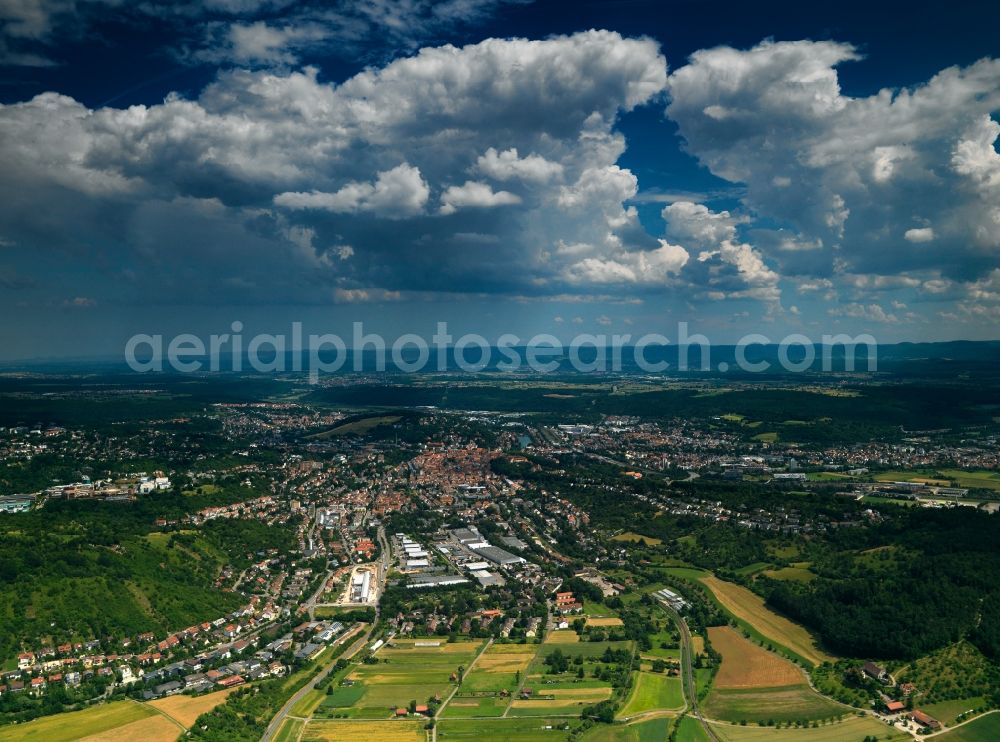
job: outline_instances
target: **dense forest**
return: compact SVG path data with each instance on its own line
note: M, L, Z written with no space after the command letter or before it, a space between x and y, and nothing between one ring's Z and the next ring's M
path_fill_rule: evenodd
M754 582L774 607L814 629L827 647L844 655L911 659L966 637L991 659L1000 660L1000 624L997 607L1000 591L995 575L1000 574L1000 517L965 508L943 510L908 509L868 534L875 547L861 552L833 554L812 566L820 577L807 583L782 582L760 578Z

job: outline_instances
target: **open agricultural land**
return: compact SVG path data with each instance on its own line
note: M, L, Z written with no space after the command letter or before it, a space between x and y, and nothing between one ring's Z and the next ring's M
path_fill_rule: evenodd
M623 725L606 726L606 725L595 726L584 732L579 738L583 742L662 742L668 738L673 728L674 719L670 717L658 717Z
M874 738L880 742L911 742L911 736L869 716L852 716L844 720L808 728L787 728L777 729L769 727L749 726L715 723L710 724L711 730L721 742L861 742L866 739ZM677 742L701 742L707 738L702 736L701 730L697 728L689 737L679 736Z
M338 688L321 703L320 711L327 715L369 719L390 719L397 708L408 708L412 701L426 705L436 697L441 700L449 693L463 669L469 667L477 652L483 645L479 642L449 642L438 639L411 639L397 641L375 653L373 662L358 664Z
M75 712L46 717L24 724L0 728L0 742L11 742L23 740L43 742L69 742L73 740L87 740L91 742L109 742L116 740L132 739L153 742L174 742L190 725L193 721L189 714L181 714L180 718L149 706L131 701L118 701ZM223 699L215 699L204 706L208 711Z
M220 704L232 693L234 689L228 689L198 696L178 695L152 700L147 704L151 707L190 728L199 716L213 709Z
M436 729L436 737L444 742L455 742L468 741L481 742L497 740L501 742L563 742L568 739L570 723L565 719L537 717L527 718L509 718L489 720L457 719L446 719L439 722Z
M528 668L535 657L539 645L531 644L495 644L490 646L478 659L472 670L465 676L461 685L443 711L443 718L457 718L475 716L501 716L506 712L512 698L526 676Z
M825 698L811 689L803 672L789 661L754 644L732 627L709 627L708 637L713 649L721 655L721 662L703 709L710 718L733 722L747 721L755 723L826 720L844 715L850 710Z
M836 660L836 658L819 648L815 639L804 627L782 616L765 605L763 598L740 585L722 580L711 574L701 576L699 581L708 588L722 607L738 619L744 621L768 639L783 646L813 664Z
M312 721L307 723L301 737L302 742L376 742L425 742L426 736L423 724L417 721L403 720L369 721L328 721Z
M507 716L578 716L583 708L611 698L613 694L611 682L594 676L607 672L624 658L630 661L634 651L634 643L627 641L608 641L604 642L580 642L573 644L544 644L528 668L528 674L520 691L511 703Z
M679 677L670 677L663 674L643 671L635 675L633 688L619 714L625 718L651 711L680 709L685 705L681 687L681 681Z

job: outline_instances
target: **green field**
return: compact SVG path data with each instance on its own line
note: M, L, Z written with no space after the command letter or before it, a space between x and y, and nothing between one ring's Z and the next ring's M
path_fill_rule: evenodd
M966 724L935 737L935 742L994 742L1000 738L1000 713L994 712L977 718Z
M949 727L954 724L956 717L970 711L988 706L986 699L981 696L972 698L956 699L928 704L921 704L917 707Z
M860 741L869 736L874 736L881 742L911 740L910 735L895 730L884 723L868 716L861 717L853 716L845 720L812 728L786 728L778 729L767 727L711 724L711 728L721 742L847 742ZM680 736L678 742L688 742ZM691 742L699 738L692 737Z
M709 738L703 728L701 723L695 718L690 716L685 716L678 722L677 729L676 742L710 742Z
M511 699L497 695L473 696L456 696L447 705L441 715L444 718L495 717L503 716Z
M0 742L8 742L37 740L39 742L68 742L123 726L156 715L153 710L143 705L129 701L119 701L90 708L85 710L49 716L23 724L0 727Z
M437 739L442 740L475 740L479 742L492 741L505 742L559 742L568 738L568 732L556 727L566 724L566 719L555 720L540 718L507 718L492 720L442 720L437 727Z
M279 728L274 737L274 742L297 742L304 726L305 722L298 719L286 719Z
M920 469L922 470L903 471L899 470L876 473L873 477L876 481L883 482L903 481L914 482L923 482L934 485L947 486L953 486L972 489L986 489L1000 492L1000 472L984 470L938 469Z
M669 735L673 719L666 717L662 717L626 725L596 725L592 727L579 738L583 742L663 742Z
M994 471L980 470L976 470L968 471L956 469L944 469L939 472L947 478L956 482L959 487L968 488L982 488L996 491L1000 491L1000 473Z
M636 677L635 684L629 697L619 714L623 717L628 717L646 711L657 709L677 709L683 707L684 703L680 678L670 677L660 673L639 672Z

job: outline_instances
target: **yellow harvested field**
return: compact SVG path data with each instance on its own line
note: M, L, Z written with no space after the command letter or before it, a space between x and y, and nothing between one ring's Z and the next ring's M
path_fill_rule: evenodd
M522 654L529 653L533 655L536 650L536 645L518 644L504 644L494 643L486 652L484 656L503 654Z
M691 641L693 652L697 654L702 654L705 652L704 639L702 635L698 634L691 634Z
M491 655L488 653L480 657L476 664L476 669L487 672L502 673L513 673L519 670L525 670L529 665L534 657L534 653Z
M586 620L586 626L603 627L613 627L622 626L623 622L620 618L614 617L604 617L594 618L588 617Z
M804 684L805 678L795 665L773 653L769 652L746 639L732 627L708 627L709 639L714 649L722 655L722 662L714 681L714 687L718 689L734 689L775 687Z
M575 631L569 630L550 631L545 640L545 643L555 644L579 643L579 636Z
M590 688L564 688L551 690L547 691L543 689L540 693L554 695L556 699L571 700L579 700L598 701L610 698L611 694L611 687L604 687Z
M422 722L406 720L393 720L389 721L333 721L309 722L302 737L303 742L371 742L376 739L380 742L424 742L426 738Z
M0 742L21 742L25 740L37 740L37 742L67 742L91 735L95 735L124 727L138 721L153 717L157 713L145 705L129 701L118 701L110 703L96 705L83 710L42 717L26 723L0 727ZM178 735L180 730L174 725Z
M149 705L165 713L178 721L186 727L190 728L199 716L210 711L225 701L228 696L237 689L233 688L198 696L191 696L179 695L162 698L148 702Z
M762 598L749 590L739 585L721 580L712 575L701 578L701 582L710 589L721 605L737 617L747 622L763 635L782 645L815 664L820 664L825 661L835 661L837 658L819 649L815 641L805 628L776 613L766 606Z
M175 742L183 732L177 725L161 715L156 715L99 733L79 738L79 742L120 742L124 740L140 740L144 742Z
M562 709L571 708L575 705L582 706L593 702L589 699L579 699L568 697L563 698L532 700L513 700L510 707L512 709Z

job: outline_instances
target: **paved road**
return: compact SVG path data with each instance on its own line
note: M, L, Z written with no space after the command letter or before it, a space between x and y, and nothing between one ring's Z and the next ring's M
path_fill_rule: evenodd
M681 660L684 694L690 706L692 712L701 723L709 739L715 742L721 742L701 713L698 705L697 688L694 678L693 663L693 652L690 632L684 619L665 603L662 603L664 607L673 615L681 633Z
M279 728L294 706L304 697L315 688L316 684L330 673L336 664L336 660L341 658L349 659L365 645L375 624L373 623L355 643L337 658L332 660L285 703L271 721L261 738L261 742L268 742L273 739ZM366 628L363 623L350 631L338 640L337 644L342 643Z

